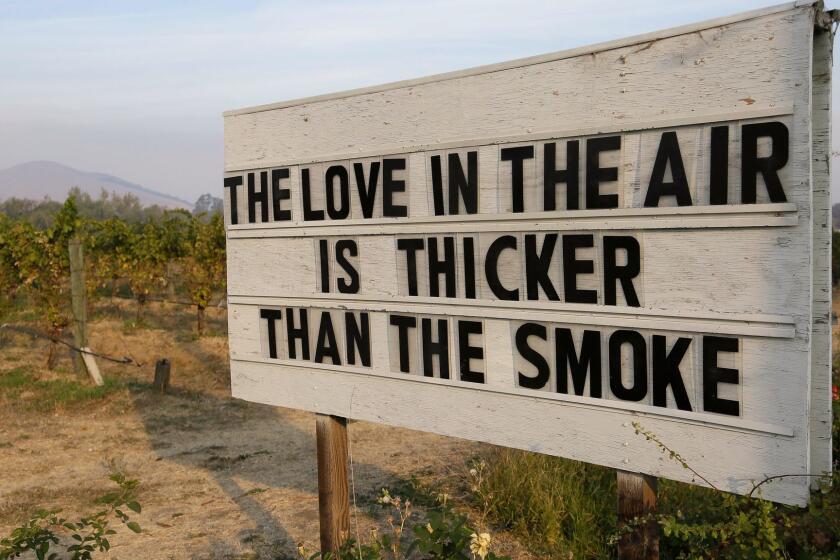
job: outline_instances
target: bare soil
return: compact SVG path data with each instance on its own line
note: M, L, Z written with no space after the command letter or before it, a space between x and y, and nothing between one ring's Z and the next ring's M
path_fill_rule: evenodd
M119 380L120 386L105 397L51 406L38 402L39 393L25 387L13 394L0 392L0 535L5 535L37 508L62 507L67 517L93 512L92 500L113 488L107 477L111 461L142 482L139 499L144 511L136 518L144 530L138 536L120 526L107 559L225 558L298 558L298 544L315 551L318 545L317 477L313 414L243 402L230 398L225 311L208 310L209 334L198 339L194 334L194 318L189 309L165 304L150 304L139 327L135 325L133 303L98 304L89 334L90 346L100 353L134 358L142 367L120 365L98 360L104 377ZM479 444L412 431L359 422L350 424L350 438L355 504L351 521L354 533L365 536L372 526L384 527L386 514L374 503L381 487L405 488L413 476L431 488L457 492L458 473L463 473L470 458L488 448ZM0 330L0 376L15 369L28 371L36 380L75 379L69 354L64 353L56 371L46 370L48 342ZM151 388L155 361L163 356L172 360L172 388L167 395L158 395ZM529 557L517 543L503 536L500 550L518 558Z

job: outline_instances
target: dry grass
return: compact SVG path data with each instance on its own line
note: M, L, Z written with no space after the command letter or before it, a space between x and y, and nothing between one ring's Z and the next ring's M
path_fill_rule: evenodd
M91 501L108 488L108 462L116 459L132 477L140 479L141 524L145 531L137 536L122 530L112 541L111 559L228 558L296 558L297 543L317 548L318 528L314 420L311 414L242 402L230 397L225 311L208 309L208 335L198 339L194 334L194 315L186 308L152 302L137 325L134 321L134 309L129 301L100 302L91 314L90 346L100 353L134 358L142 367L120 365L98 360L108 387L98 391L74 375L69 354L63 352L56 371L46 370L47 342L0 330L0 465L0 536L38 507L63 506L68 516L90 513ZM357 499L361 506L354 517L363 536L371 526L384 524L381 510L364 503L366 496L376 495L383 486L404 487L412 473L425 472L432 486L450 478L453 466L461 467L483 447L469 442L366 423L353 423L350 429ZM163 397L151 391L155 360L166 356L172 363L172 390ZM25 309L7 310L0 322L22 322L33 327L35 318ZM512 539L500 545L519 559L529 557Z

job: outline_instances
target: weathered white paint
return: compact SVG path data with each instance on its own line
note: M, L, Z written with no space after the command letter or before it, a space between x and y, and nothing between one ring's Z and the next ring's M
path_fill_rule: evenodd
M830 468L830 233L827 159L830 87L830 38L814 26L820 7L801 2L593 47L411 81L225 113L225 168L228 178L287 167L291 221L249 224L245 187L238 192L239 225L231 225L229 192L225 193L228 230L229 322L233 395L249 400L401 426L573 458L618 468L691 482L690 474L632 431L631 423L638 419L721 489L744 493L765 477L780 474L814 474ZM584 328L638 330L647 342L648 364L652 336L689 337L694 342L682 365L696 373L701 361L698 343L704 335L737 336L742 344L735 355L721 355L721 366L740 369L738 386L720 386L722 396L740 401L740 416L654 407L649 394L640 402L619 401L607 390L601 399L517 387L516 372L530 367L516 352L513 330L524 321L570 328L578 340ZM498 301L479 272L475 299L466 298L459 267L456 298L428 297L428 274L419 260L418 297L407 294L405 258L396 248L398 238L448 235L475 239L477 271L482 271L486 246L500 234L541 236L548 232L594 234L595 247L584 252L595 261L595 274L580 277L580 287L598 291L598 304L575 304L562 301ZM758 205L709 206L707 151L711 124L730 126L730 198L740 189L737 143L743 123L782 121L790 131L790 160L780 173L788 202L771 203L760 179ZM605 155L604 164L618 166L618 181L604 184L602 191L619 195L619 208L539 211L540 146L547 141L577 140L621 133L621 152ZM371 367L290 360L280 336L277 360L267 356L267 322L259 319L259 310L291 307L329 313L337 323L345 310L369 311L372 344ZM407 160L398 177L407 189L396 198L409 209L407 218L384 217L379 204L367 220L353 195L349 220L302 221L301 169L309 169L315 207L324 208L323 170L336 163L369 169L395 154ZM400 373L389 313L434 319L480 321L484 358L474 363L485 374L485 384L459 381L453 373L459 358L456 334L449 328L451 379L423 377L417 356L420 340L413 335L411 374ZM474 215L434 216L429 156L478 152L479 208ZM617 234L634 236L640 243L642 270L635 282L641 307L604 305L600 239ZM664 131L677 132L694 206L642 208L659 138ZM361 277L359 294L338 294L335 275L326 294L320 289L319 240L354 239L360 254L351 258ZM510 163L498 161L501 148L525 144L536 146L536 157L525 164L525 213L510 213ZM763 486L763 497L797 505L808 501L809 477L779 479ZM523 253L504 252L500 274L503 284L525 290ZM693 404L703 400L699 376L686 374L686 389ZM551 280L562 289L562 273L552 268ZM602 356L602 377L606 387L607 356ZM329 269L339 270L334 254L329 254ZM317 325L309 324L310 337L317 337ZM566 162L558 149L558 168ZM347 343L339 337L340 355Z

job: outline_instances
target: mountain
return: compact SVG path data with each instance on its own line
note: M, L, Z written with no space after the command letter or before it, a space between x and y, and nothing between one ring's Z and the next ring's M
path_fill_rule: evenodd
M130 194L137 196L141 204L146 205L156 204L163 207L193 209L192 203L174 196L158 192L107 174L82 171L51 161L33 161L0 170L0 200L14 197L39 200L46 197L58 201L63 201L72 187L79 187L82 191L90 193L94 197L98 197L102 189L122 195Z

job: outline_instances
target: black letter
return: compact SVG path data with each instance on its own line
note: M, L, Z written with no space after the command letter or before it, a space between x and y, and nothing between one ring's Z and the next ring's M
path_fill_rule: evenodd
M548 364L544 357L538 352L528 345L528 337L535 336L543 340L547 340L547 330L545 326L535 323L524 323L516 330L515 340L518 353L535 367L537 371L536 377L529 377L518 370L518 386L533 389L540 389L544 387L550 378L550 372Z
M273 211L273 217L274 221L286 221L291 220L291 210L281 210L281 201L290 199L290 189L281 189L280 185L280 181L289 178L290 172L288 168L282 168L280 169L273 169L271 173Z
M448 175L449 191L449 212L453 215L459 214L459 191L464 202L464 206L467 214L476 214L478 207L478 172L477 151L471 151L467 153L468 159L468 170L465 178L459 155L451 152L448 156L449 171Z
M602 394L601 381L601 362L600 331L584 330L579 357L576 352L571 330L567 328L555 328L557 391L568 395L568 376L566 372L571 373L575 394L582 397L586 383L587 371L591 369L590 384L590 397L601 398Z
M722 126L712 127L711 132L710 161L710 205L727 205L728 197L729 135L729 126Z
M303 212L305 221L318 221L324 219L324 210L312 210L311 205L311 190L309 172L309 168L303 168L301 172L302 194L303 198Z
M433 354L438 356L439 374L440 378L449 379L449 374L448 319L437 319L437 330L438 338L437 342L433 342L431 333L432 321L430 318L421 318L422 351L424 376L430 377L434 377L434 371L432 359Z
M322 238L319 242L320 278L321 282L321 293L329 293L331 281L329 271L328 240Z
M566 183L566 209L575 210L579 208L579 144L578 140L566 141L567 161L566 170L556 170L556 143L548 143L544 144L544 211L556 211L556 184L561 183Z
M609 365L610 385L612 393L620 399L628 401L640 401L645 398L647 391L647 361L645 340L642 335L635 331L627 330L617 330L609 338ZM624 387L622 379L621 348L623 344L630 344L633 352L633 384L631 388Z
M327 209L327 212L331 220L339 220L346 219L349 215L350 211L349 194L349 181L347 169L341 165L332 165L327 170L325 176L325 182ZM337 176L339 180L340 207L336 209L335 204L334 183Z
M718 383L739 384L738 369L717 367L718 352L739 352L739 340L735 338L710 336L703 336L703 407L704 411L719 413L735 416L739 416L739 402L718 397Z
M679 206L687 206L692 205L691 197L685 172L677 135L674 130L662 133L658 150L654 164L650 181L644 204L645 207L657 207L662 196L675 196ZM670 164L672 181L665 184L664 179L666 168Z
M248 192L249 222L256 223L256 203L260 201L261 211L261 222L268 222L268 173L264 171L260 173L261 190L258 192L255 191L255 180L254 173L247 173Z
M396 180L392 178L392 172L399 170L405 170L407 161L403 158L387 158L383 160L383 215L386 217L407 217L407 207L403 205L397 205L393 203L393 197L394 193L405 192L405 181L401 180Z
M666 389L670 384L678 409L691 411L692 407L684 385L679 367L693 339L680 337L674 345L670 353L666 353L666 337L661 335L652 335L652 366L653 388L653 406L667 407Z
M445 214L443 193L441 161L441 155L433 155L430 159L433 192L434 210L436 215L443 215Z
M343 239L337 241L335 247L337 264L342 267L349 277L349 282L340 276L337 281L339 293L359 293L360 281L359 274L355 267L349 262L344 253L348 251L350 256L354 257L358 255L358 247L356 242L351 239Z
M287 338L288 343L287 346L290 359L297 359L296 345L294 341L300 339L302 350L302 359L306 360L310 359L309 341L308 320L307 310L302 308L298 310L300 315L300 328L294 328L294 309L288 309L286 314Z
M439 282L439 274L445 274L446 297L456 297L455 251L454 243L455 237L445 236L443 239L444 253L443 261L438 259L438 254L437 237L432 237L428 238L428 247L429 295L432 297L440 297Z
M282 313L280 310L272 309L260 309L260 317L267 320L268 348L269 346L269 357L273 359L277 359L276 330L275 322L282 318Z
M640 272L640 247L638 241L632 236L620 236L604 235L603 242L605 305L617 305L616 281L620 281L627 306L639 307L640 303L632 281ZM620 266L616 264L616 253L620 248L627 252L627 264Z
M410 238L408 239L397 239L397 246L398 250L406 251L408 291L410 296L417 296L418 292L416 252L423 249L425 240L421 239Z
M494 295L501 300L510 300L514 301L519 299L519 289L507 290L501 283L499 279L497 266L499 257L502 251L507 248L516 249L517 243L516 237L509 235L504 235L493 241L488 250L485 259L485 274L490 288Z
M602 195L599 191L600 182L616 181L618 177L618 167L600 168L599 157L600 153L604 151L619 150L621 146L621 136L612 136L587 139L586 146L587 151L586 158L586 208L618 208L618 194Z
M465 297L468 299L476 299L475 261L474 248L474 239L471 237L463 237L463 257L464 275Z
M484 375L483 371L475 371L470 369L470 359L477 359L483 360L484 356L483 347L470 345L468 337L472 334L482 335L483 331L483 323L479 321L458 320L457 322L458 326L460 379L467 382L484 383Z
M325 357L329 357L333 365L341 365L340 355L339 355L337 342L330 314L328 311L322 311L321 316L314 360L317 363L323 363Z
M572 234L563 236L563 257L564 291L565 301L573 303L597 303L597 290L585 290L577 288L577 274L594 273L594 262L590 260L578 260L576 254L577 248L588 248L594 246L594 236L590 234Z
M361 325L358 324L355 313L351 312L345 312L345 324L346 346L347 361L348 365L356 365L356 351L358 351L363 366L370 367L371 345L369 323L369 314L366 312L360 312Z
M511 161L512 208L514 213L519 213L524 212L523 185L524 181L523 174L523 163L524 159L532 159L534 156L534 150L533 146L518 146L520 147L505 148L501 149L501 161Z
M400 361L400 371L406 373L410 373L410 362L409 349L408 328L416 328L416 318L411 316L390 315L390 325L398 327L398 341Z
M375 197L380 166L380 162L375 161L371 163L369 180L367 183L364 177L364 165L361 163L354 163L354 169L358 193L364 219L373 217Z
M539 286L541 286L549 301L558 301L559 297L548 274L558 234L545 234L541 250L537 253L535 234L525 234L525 240L527 296L527 300L539 300Z
M224 188L229 189L230 197L230 214L231 224L234 225L238 224L238 220L237 187L243 185L243 180L242 176L233 176L224 178Z
M789 145L788 129L782 122L774 121L765 123L749 124L742 126L742 204L756 204L756 173L761 172L771 202L786 202L787 200L777 172L787 164ZM758 139L762 137L769 137L772 141L771 155L761 158L757 157L757 151Z

